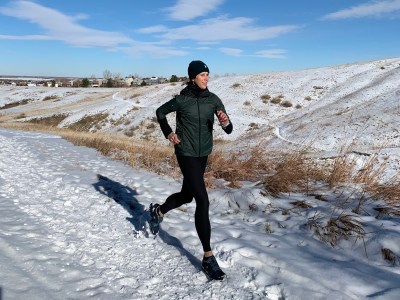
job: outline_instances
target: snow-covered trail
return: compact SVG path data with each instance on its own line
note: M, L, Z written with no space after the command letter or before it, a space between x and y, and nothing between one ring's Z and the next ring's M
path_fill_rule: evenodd
M0 258L1 266L0 281L4 299L101 299L213 299L232 299L236 296L252 299L255 293L245 287L235 284L234 280L208 283L200 268L199 253L192 253L179 245L179 241L164 231L158 239L148 236L145 207L152 201L160 201L172 191L164 190L165 184L160 184L160 179L147 172L135 172L118 162L111 161L98 155L94 150L81 147L73 147L67 142L58 137L35 133L11 132L0 129L1 156L0 161ZM98 178L96 174L103 174L108 177ZM108 178L118 178L118 182ZM110 198L120 201L120 205Z
M228 275L228 280L221 282L208 282L200 267L202 252L193 221L195 205L191 204L168 213L161 226L160 234L155 238L149 233L147 208L151 202L163 202L167 196L180 189L180 184L172 179L133 169L120 162L105 158L92 149L75 146L55 135L0 129L0 287L4 299L241 299L397 299L400 288L398 267L384 265L376 258L379 248L369 250L369 258L365 258L363 247L349 250L332 248L315 239L303 226L308 214L318 211L330 211L328 202L310 198L305 200L313 206L313 210L288 214L280 210L294 210L289 199L269 199L260 194L260 190L250 184L239 189L209 190L211 206L210 215L213 229L211 242L218 260ZM397 250L398 230L394 219L378 220L366 215L372 226L386 228L381 237L372 237L372 243L380 240ZM250 204L256 206L252 210L246 209ZM304 200L305 195L298 195L299 199Z

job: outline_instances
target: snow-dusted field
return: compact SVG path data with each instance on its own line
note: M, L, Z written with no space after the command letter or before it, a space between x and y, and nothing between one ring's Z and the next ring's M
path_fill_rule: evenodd
M147 208L151 202L161 202L181 185L172 179L133 169L121 163L100 156L95 150L75 146L54 135L0 129L0 286L2 299L398 299L400 292L400 216L380 213L375 209L385 204L368 200L356 214L357 196L348 191L323 191L323 201L318 197L293 194L275 198L262 195L260 187L249 183L238 189L221 188L209 191L211 201L212 243L216 256L229 277L225 282L208 282L200 269L201 249L193 223L194 203L172 212L165 218L159 235L155 238L149 233ZM223 100L234 125L234 135L222 136L216 128L216 136L231 141L227 146L234 150L261 143L266 149L306 145L312 146L318 155L328 155L338 151L344 142L355 142L357 151L379 154L388 164L388 174L392 175L399 170L400 140L397 124L400 120L400 58L310 70L215 78L208 87ZM156 107L180 91L181 85L168 84L134 89L79 89L0 86L0 107L21 101L21 105L0 110L0 122L19 121L62 113L68 115L59 126L67 126L88 115L107 112L108 116L97 130L121 135L133 126L145 127L152 122ZM340 215L348 215L361 223L366 233L363 237L352 236L332 246L319 240L312 227ZM260 97L267 94L272 97L279 96L292 103L292 108L265 102ZM382 258L382 249L389 249L394 257L394 264ZM159 129L147 134L156 141L164 142ZM133 137L140 138L145 130L136 130ZM306 203L309 208L301 208L294 203ZM339 212L337 203L345 203Z

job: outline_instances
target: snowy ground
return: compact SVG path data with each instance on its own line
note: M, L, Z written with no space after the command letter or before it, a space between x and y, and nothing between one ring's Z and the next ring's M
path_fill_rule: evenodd
M201 248L193 223L194 203L169 213L164 220L160 234L155 238L149 233L147 208L151 202L163 202L167 196L180 188L180 183L172 179L133 169L121 163L100 156L95 150L75 146L54 135L0 129L0 293L4 300L15 299L400 299L400 217L397 210L377 201L365 200L350 187L332 191L321 187L315 195L291 194L276 198L265 196L260 187L247 182L239 189L220 188L209 191L211 203L212 245L217 258L229 278L223 282L208 282L200 269ZM210 89L221 97L234 124L234 134L225 137L232 151L261 143L267 150L311 145L315 150L315 155L328 156L338 152L343 143L355 140L357 151L379 155L388 165L387 173L389 178L399 171L400 145L398 126L400 119L400 58L388 60L345 65L310 70L215 78L210 83ZM145 137L164 143L158 126L150 131L155 108L178 92L183 86L168 84L134 89L91 89L16 87L0 86L0 122L23 121L62 113L67 116L58 126L67 126L88 115L104 113L109 115L96 131L121 134L137 126L142 128L133 132L135 139ZM329 221L338 221L343 215L362 225L363 235L354 232L346 238L322 241L319 235ZM292 101L293 106L289 108L261 101L261 96L266 94ZM216 130L216 137L221 138L220 132Z
M193 203L184 209L172 212L165 218L159 236L155 238L149 233L147 207L152 202L162 202L165 197L179 188L179 183L150 173L134 170L120 163L100 156L94 150L74 146L58 137L45 134L12 131L0 129L1 150L0 155L0 260L1 264L0 281L4 299L366 299L397 299L400 292L400 269L381 259L380 247L384 246L399 253L400 237L399 217L374 218L371 207L376 204L366 205L367 214L358 216L370 232L365 238L368 254L367 258L362 242L350 239L334 249L316 239L304 225L307 219L318 212L327 215L334 213L329 203L298 195L282 199L270 199L261 195L257 187L249 186L239 190L220 190L210 191L213 234L212 241L216 255L229 278L223 282L208 282L200 269L201 249L193 224ZM257 205L255 210L234 210L226 204L236 199ZM289 202L301 199L314 207L306 210L298 209ZM291 213L283 213L284 208Z

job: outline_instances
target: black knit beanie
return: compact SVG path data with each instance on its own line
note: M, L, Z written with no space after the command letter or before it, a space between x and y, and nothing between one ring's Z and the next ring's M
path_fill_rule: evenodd
M207 65L203 62L199 60L197 60L191 62L188 67L188 71L189 79L193 79L200 73L204 72L208 72L209 74L209 69Z

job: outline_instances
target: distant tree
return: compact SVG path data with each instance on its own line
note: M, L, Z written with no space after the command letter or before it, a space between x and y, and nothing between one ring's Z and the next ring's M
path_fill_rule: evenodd
M117 88L120 84L121 78L121 74L119 73L114 73L112 77L114 82L114 86L117 86Z
M55 83L56 85L55 80L52 80L51 82L51 86L54 87L55 87Z
M141 84L141 86L146 86L147 85L145 81L143 80Z
M88 79L89 78L83 78L81 84L82 87L88 87L90 83Z
M110 88L114 86L114 80L110 78L108 80L107 78L106 86Z
M106 70L103 71L103 78L107 79L111 79L112 78L112 74L111 71L110 71L106 69Z
M176 75L172 75L170 79L170 82L178 82L178 77Z

